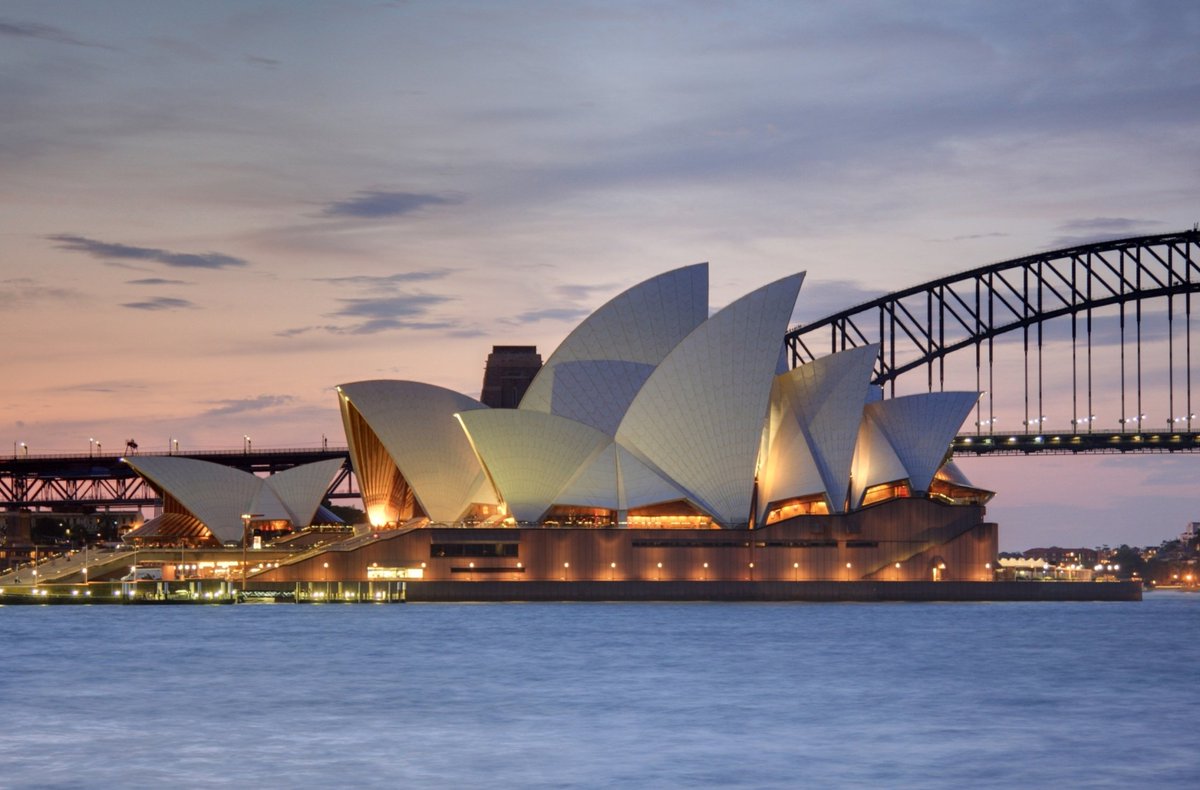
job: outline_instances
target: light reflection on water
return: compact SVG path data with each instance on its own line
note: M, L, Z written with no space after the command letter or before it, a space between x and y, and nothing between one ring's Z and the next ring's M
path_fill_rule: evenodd
M1193 738L1200 693L1193 671L1200 662L1200 595L1159 592L1140 603L866 604L714 604L262 605L197 607L0 607L0 716L0 787L218 786L235 783L259 787L863 786L944 788L1029 785L1193 787L1200 764Z

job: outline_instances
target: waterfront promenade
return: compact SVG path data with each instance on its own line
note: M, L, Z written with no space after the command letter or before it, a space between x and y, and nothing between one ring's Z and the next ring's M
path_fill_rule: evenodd
M171 582L144 580L136 582L114 582L9 586L0 589L0 604L203 604L261 602L316 603L467 602L583 602L683 601L806 602L814 603L861 602L1108 601L1141 601L1142 585L1137 582L1082 582L1000 581L996 582L762 581L662 581L599 581L459 582L455 581L363 582L300 582L289 584L249 581L244 588L236 581L212 580Z

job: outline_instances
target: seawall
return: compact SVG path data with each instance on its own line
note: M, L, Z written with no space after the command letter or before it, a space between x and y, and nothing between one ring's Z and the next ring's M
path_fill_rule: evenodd
M564 601L773 601L816 602L955 601L964 602L1003 601L1141 601L1143 587L1137 582L939 582L810 581L792 582L768 581L678 581L658 582L636 581L610 582L585 581L473 582L439 581L409 581L407 585L407 600L411 602Z

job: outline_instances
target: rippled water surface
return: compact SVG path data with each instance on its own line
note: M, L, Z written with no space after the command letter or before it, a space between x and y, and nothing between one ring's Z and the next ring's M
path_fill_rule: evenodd
M201 787L234 784L253 787L566 787L574 786L911 787L1195 787L1200 766L1195 736L1200 700L1200 595L1159 592L1140 603L856 604L610 604L119 606L0 607L0 734L0 787Z

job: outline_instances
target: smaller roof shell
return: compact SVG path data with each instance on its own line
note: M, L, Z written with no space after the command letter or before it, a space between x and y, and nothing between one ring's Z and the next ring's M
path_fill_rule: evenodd
M228 466L180 456L131 456L124 459L137 473L168 494L202 523L222 542L242 540L244 526L243 515L250 514L265 520L287 520L296 526L308 526L337 469L343 462L338 458L294 467L266 479Z
M866 418L874 422L889 442L907 471L913 491L926 492L946 456L947 449L978 399L979 392L932 392L894 398L868 404L864 411Z
M452 522L460 518L472 504L496 504L498 500L487 484L482 467L454 415L476 410L488 410L485 405L466 395L438 386L412 381L372 380L340 385L340 397L355 408L378 438L412 490L423 511L435 522Z
M478 455L513 517L522 522L537 522L557 502L561 492L611 445L611 438L596 428L555 415L526 410L488 409L464 412L458 416Z

